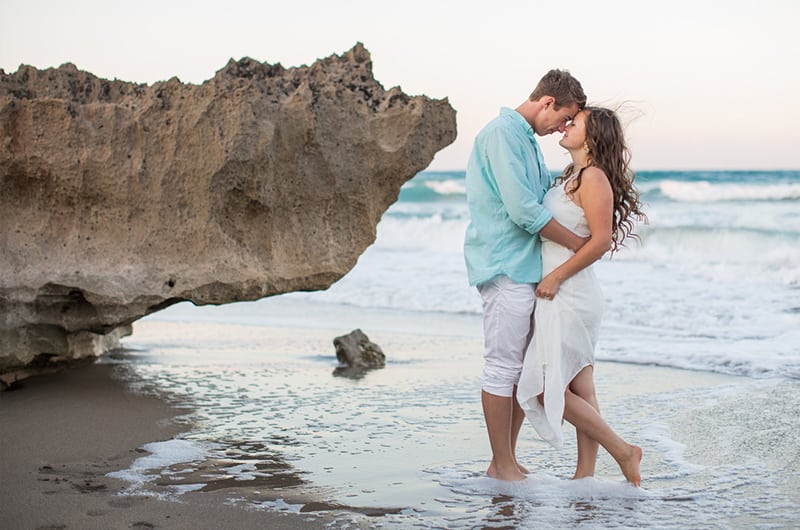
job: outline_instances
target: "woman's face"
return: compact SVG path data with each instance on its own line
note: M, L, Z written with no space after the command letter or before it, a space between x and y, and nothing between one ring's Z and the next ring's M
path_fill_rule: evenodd
M559 145L568 150L578 149L583 148L586 141L586 122L588 111L580 111L575 117L571 123L567 125L564 133L562 137L559 141Z

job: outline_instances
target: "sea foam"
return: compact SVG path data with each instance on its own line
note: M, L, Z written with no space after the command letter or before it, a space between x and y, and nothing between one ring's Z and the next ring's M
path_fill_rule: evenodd
M697 202L739 201L788 200L795 200L800 199L800 183L775 184L767 185L732 183L713 183L705 181L698 181L688 182L684 181L664 180L659 185L659 189L664 196L676 201Z

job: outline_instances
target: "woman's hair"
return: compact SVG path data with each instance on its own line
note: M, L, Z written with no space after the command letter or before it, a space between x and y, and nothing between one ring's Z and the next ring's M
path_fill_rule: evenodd
M639 194L633 185L635 174L629 166L631 156L625 142L622 124L614 111L607 108L588 106L583 110L586 114L586 144L588 148L589 166L594 166L604 171L612 187L614 211L612 222L612 239L611 248L612 254L619 249L626 237L638 238L638 235L633 233L634 219L647 223L647 216L642 212ZM583 167L577 176L574 190L580 186ZM574 167L570 164L565 170L564 177L571 175Z

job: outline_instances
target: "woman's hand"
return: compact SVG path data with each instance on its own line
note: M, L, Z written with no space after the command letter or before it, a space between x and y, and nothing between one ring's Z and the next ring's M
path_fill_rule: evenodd
M562 280L553 273L550 273L543 278L539 283L535 291L536 296L543 299L552 300L561 286Z

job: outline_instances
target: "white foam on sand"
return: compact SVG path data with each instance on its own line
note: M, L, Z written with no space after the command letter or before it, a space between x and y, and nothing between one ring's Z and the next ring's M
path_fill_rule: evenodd
M439 483L450 490L450 494L441 498L440 502L449 508L460 500L462 505L472 506L479 511L484 527L489 528L497 524L513 525L519 528L568 528L577 526L593 528L615 527L618 521L622 527L631 522L627 508L660 497L661 493L635 487L622 479L614 480L587 478L576 480L560 478L544 472L532 472L525 480L518 482L507 482L472 473L450 470L437 470ZM456 515L449 517L449 525L454 528L474 527L476 512L462 517ZM596 517L596 525L592 520Z
M656 423L646 426L642 431L642 435L650 441L651 445L661 452L663 461L671 466L675 473L675 476L681 476L690 475L703 470L706 466L694 464L686 460L685 455L686 445L671 438L669 427L666 424Z
M180 439L171 440L148 443L141 448L150 454L136 459L128 469L108 473L106 476L122 480L132 484L125 493L134 494L139 493L143 486L150 482L156 477L163 474L169 474L169 467L175 465L202 461L207 458L207 450L199 443ZM205 484L192 484L190 485L176 485L172 488L177 495L202 488Z
M517 499L542 500L549 499L553 500L608 498L651 498L654 494L624 481L624 479L616 480L608 480L589 477L577 480L564 479L542 472L530 473L524 481L511 482L494 479L484 475L459 476L460 474L454 471L443 471L438 481L455 493L480 496L507 495Z

